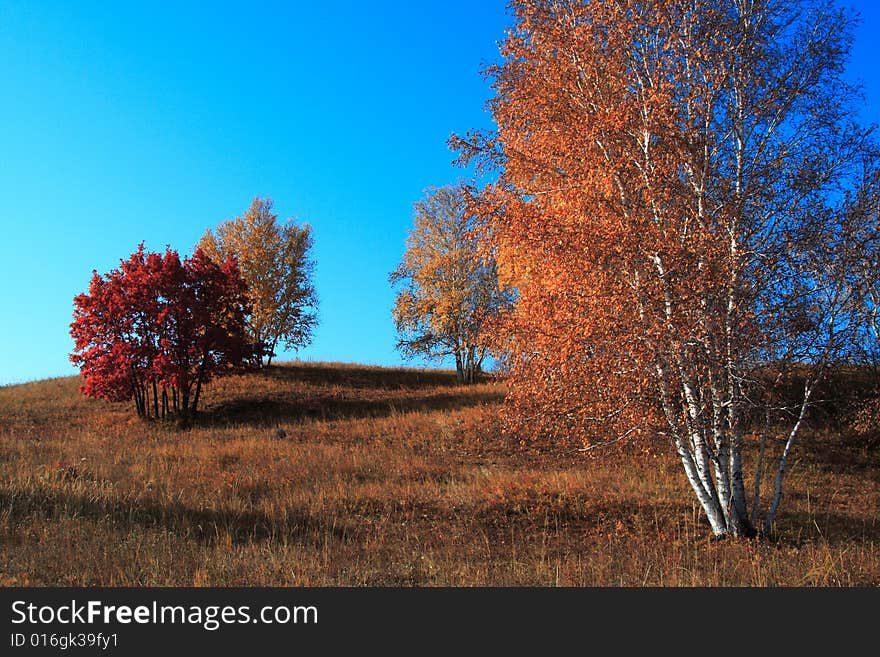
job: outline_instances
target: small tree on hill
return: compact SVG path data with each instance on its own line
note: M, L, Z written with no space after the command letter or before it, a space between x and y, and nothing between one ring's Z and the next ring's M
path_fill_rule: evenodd
M308 345L317 322L317 296L312 281L314 266L309 254L313 244L310 227L306 225L299 226L290 221L279 223L270 198L262 199L257 196L243 216L221 223L215 231L207 230L197 246L219 263L231 255L237 259L248 288L251 311L246 321L252 343L263 346L262 352L256 355L257 363L269 365L280 342L288 349L296 349Z
M487 350L486 342L481 334L487 321L510 303L511 293L499 287L493 260L478 257L476 240L471 232L472 222L467 212L463 185L430 189L421 201L415 203L415 220L406 242L406 249L399 266L390 276L390 283L404 286L396 298L393 314L400 337L397 347L408 357L420 355L435 358L454 357L459 381L473 383L481 369Z
M176 252L169 249L163 254L146 252L142 243L138 250L116 269L103 276L94 271L89 291L74 298L74 319L70 329L76 346L70 360L80 367L84 382L81 390L86 395L113 401L134 400L139 416L157 418L175 414L186 424L197 410L202 387L214 377L234 371L253 353L245 331L245 316L248 311L246 287L233 258L217 264L201 251L182 261Z

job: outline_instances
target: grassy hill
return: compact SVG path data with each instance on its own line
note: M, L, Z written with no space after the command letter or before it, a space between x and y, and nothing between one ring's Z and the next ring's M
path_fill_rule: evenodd
M453 373L327 364L295 364L218 381L208 388L202 417L190 431L136 420L132 406L89 400L78 394L78 378L63 378L0 388L0 585L880 585L880 457L837 434L814 429L803 438L788 478L777 540L711 542L675 456L670 450L628 454L628 460L588 459L570 446L531 448L502 437L496 415L504 384L456 385Z

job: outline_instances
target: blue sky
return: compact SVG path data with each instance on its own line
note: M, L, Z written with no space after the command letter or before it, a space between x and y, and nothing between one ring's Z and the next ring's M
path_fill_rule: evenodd
M491 91L479 74L483 63L494 60L508 20L503 0L424 2L254 2L230 4L132 3L48 2L0 0L0 309L0 384L75 373L67 358L72 346L68 332L74 295L86 289L92 268L105 273L145 240L148 248L189 250L205 229L243 212L255 195L272 195L279 214L312 224L315 239L316 285L321 300L320 321L312 346L296 354L302 359L399 364L390 312L394 294L386 279L399 260L415 202L427 186L449 183L468 173L454 167L445 142L451 132L492 125L483 107ZM879 11L872 1L850 3L863 13L850 71L864 82L867 100L866 120L880 123Z

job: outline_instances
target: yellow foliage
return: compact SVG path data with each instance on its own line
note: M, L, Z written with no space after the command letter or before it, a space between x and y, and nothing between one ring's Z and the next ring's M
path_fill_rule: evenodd
M454 355L460 379L471 383L480 368L488 346L484 331L487 321L509 304L511 293L499 287L494 259L479 256L471 219L466 210L466 190L460 185L430 189L422 200L415 204L415 220L406 242L406 250L398 267L390 276L391 283L404 285L396 297L393 315L401 338L397 346L408 356L421 355L439 359Z
M291 220L279 224L277 214L273 212L273 200L256 197L245 214L220 224L214 233L209 228L197 245L213 259L222 260L229 255L236 256L242 274L249 286L249 296L253 309L248 324L252 339L265 345L269 363L280 341L287 348L297 348L308 344L317 321L317 296L311 281L314 265L308 254L313 244L309 224L299 226Z

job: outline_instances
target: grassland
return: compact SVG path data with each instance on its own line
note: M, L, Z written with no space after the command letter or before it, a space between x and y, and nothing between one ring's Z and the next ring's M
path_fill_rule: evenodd
M63 378L0 388L0 585L755 585L880 585L880 455L839 431L815 426L805 434L792 465L775 540L712 542L674 455L663 446L651 451L629 451L621 458L587 458L570 445L527 447L501 435L497 412L504 384L456 385L452 373L321 364L295 364L218 381L207 390L203 415L190 431L137 420L131 407L86 399L78 393L78 378Z

